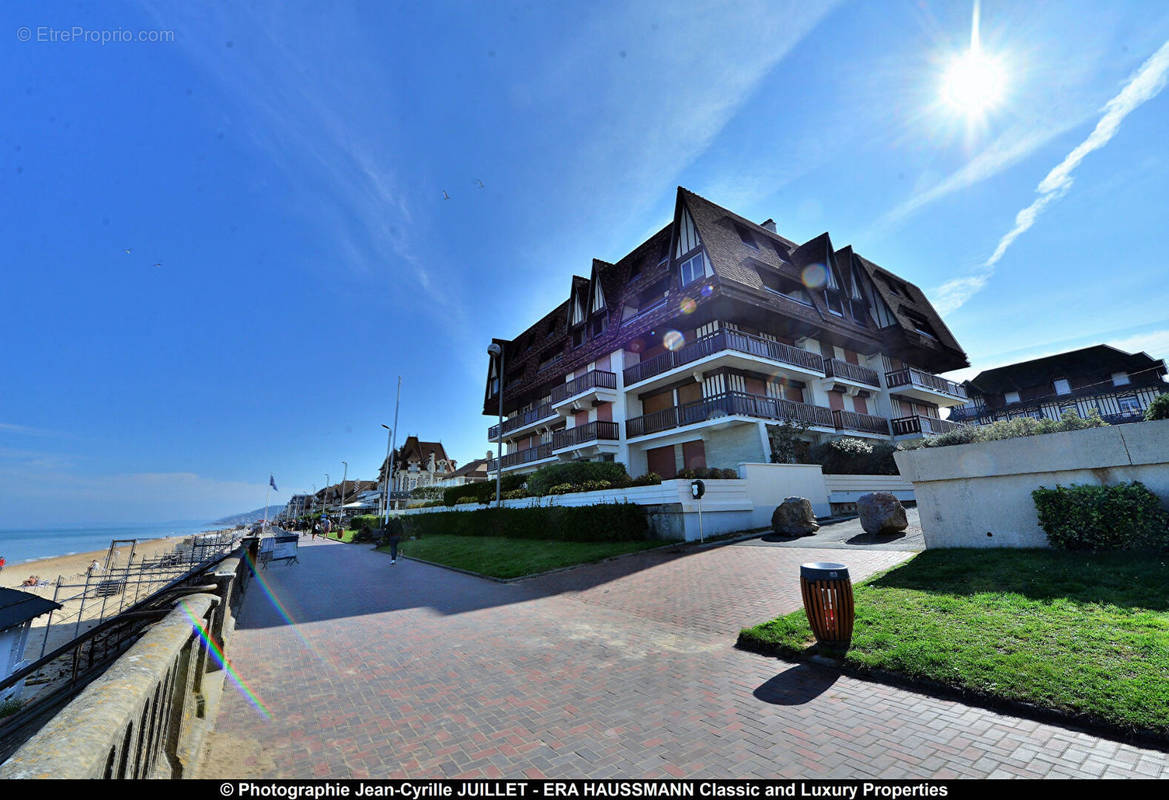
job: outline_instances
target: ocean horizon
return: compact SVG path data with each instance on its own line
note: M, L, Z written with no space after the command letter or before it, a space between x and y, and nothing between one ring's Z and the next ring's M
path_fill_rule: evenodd
M211 523L175 522L33 528L0 529L0 556L6 560L8 567L41 559L108 549L112 539L153 539L171 536L184 536L222 528Z

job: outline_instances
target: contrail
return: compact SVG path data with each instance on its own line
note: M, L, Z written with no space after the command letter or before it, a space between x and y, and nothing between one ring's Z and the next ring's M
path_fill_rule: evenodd
M1169 41L1166 41L1138 70L1119 93L1105 104L1103 115L1091 134L1065 157L1039 184L1036 191L1039 195L1035 201L1016 215L1014 227L1001 238L995 250L982 266L982 271L975 275L949 281L936 290L939 298L939 309L943 313L957 308L983 287L993 274L994 268L1014 241L1031 227L1048 205L1059 199L1070 190L1073 183L1072 173L1088 154L1103 147L1116 135L1123 120L1141 105L1157 96L1165 86L1169 72Z

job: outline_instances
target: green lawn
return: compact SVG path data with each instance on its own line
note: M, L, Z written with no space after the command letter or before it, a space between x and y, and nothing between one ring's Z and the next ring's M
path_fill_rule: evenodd
M430 535L418 540L403 540L399 554L499 578L513 578L559 568L597 561L613 556L662 546L667 543L659 540L615 542L569 542L554 540L514 539L496 537ZM389 547L381 547L381 552L389 552Z
M946 684L988 697L1022 701L1079 715L1126 730L1144 730L1169 735L1169 556L1144 554L1088 554L1026 550L928 550L911 561L856 586L856 623L850 648L843 655L844 662L859 669L874 668ZM803 610L741 632L740 647L778 656L804 653L814 641Z
M347 543L351 542L356 530L352 529L346 529L339 533L335 531L327 534L326 538Z

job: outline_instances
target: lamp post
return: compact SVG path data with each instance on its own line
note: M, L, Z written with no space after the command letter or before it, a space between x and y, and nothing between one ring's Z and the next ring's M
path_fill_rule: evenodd
M342 530L344 523L344 514L345 484L347 477L347 462L343 461L341 462L344 466L343 480L341 486L341 493L339 505L339 511L340 523Z
M325 486L323 490L322 505L322 524L323 526L328 516L328 501L329 476L327 472L325 475Z
M498 428L497 447L497 468L496 507L501 509L501 483L503 448L503 432L502 428L503 416L503 389L504 357L503 348L497 343L493 342L488 348L487 353L493 358L498 359L497 378L497 389L499 396Z
M381 502L382 506L380 512L380 516L382 516L383 525L387 522L388 518L389 484L390 479L389 468L389 462L391 450L391 442L392 430L390 426L384 424L380 425L387 430L387 439L386 456L383 462L386 472L383 485L384 487Z
M388 460L386 478L386 506L383 521L383 525L388 525L389 507L392 498L392 489L393 471L395 456L395 452L393 446L388 444ZM396 431L398 427L398 418L400 402L401 382L401 376L398 376L397 395L393 425L392 429L387 428L392 442L396 443Z

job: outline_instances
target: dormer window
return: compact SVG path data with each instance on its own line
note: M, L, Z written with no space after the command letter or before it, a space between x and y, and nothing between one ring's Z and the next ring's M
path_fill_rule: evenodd
M1118 372L1112 374L1112 381L1114 386L1128 385L1131 381L1127 372Z
M759 249L757 244L752 235L745 227L737 223L733 223L739 237L744 244L753 248L754 249Z
M681 258L700 246L701 242L697 229L687 209L683 208L680 220L675 258Z
M768 291L788 298L805 305L812 306L813 304L803 285L796 281L779 274L761 270L760 275L764 288Z
M1016 391L1009 391L1004 393L1004 402L1008 404L1012 404L1020 402L1020 394Z
M1056 395L1065 395L1071 393L1070 385L1068 379L1056 379L1054 382L1054 387Z
M572 325L576 325L582 323L585 318L584 310L580 295L577 293L574 298L573 305Z
M592 303L590 313L594 313L605 308L605 300L602 286L599 280L597 280L594 287Z

